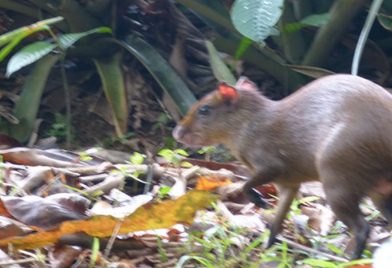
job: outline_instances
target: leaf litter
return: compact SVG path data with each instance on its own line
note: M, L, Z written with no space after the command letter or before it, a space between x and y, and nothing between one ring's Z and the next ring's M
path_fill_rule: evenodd
M3 160L0 164L2 179L0 205L0 251L3 256L0 260L0 265L16 265L20 267L30 267L39 263L52 267L87 267L94 242L98 241L96 266L127 267L176 267L206 267L208 262L216 267L251 267L256 264L262 267L275 267L288 262L298 267L339 267L345 260L345 251L349 249L352 242L345 226L338 222L325 202L325 196L319 183L307 183L301 189L301 196L293 203L279 243L266 251L262 245L268 237L267 224L273 217L273 209L277 196L276 189L271 185L256 188L271 206L266 209L257 208L246 199L241 188L248 174L244 168L236 164L224 164L194 159L184 159L188 164L184 167L178 163L168 163L157 157L155 163L145 164L140 154L136 165L129 159L122 163L110 162L95 154L77 153L61 150L45 150L22 148L0 150ZM364 210L373 227L368 249L373 250L390 238L390 234L385 228L385 222L370 203L365 202ZM384 247L391 247L387 242L376 256L386 257ZM324 264L315 260L324 259Z

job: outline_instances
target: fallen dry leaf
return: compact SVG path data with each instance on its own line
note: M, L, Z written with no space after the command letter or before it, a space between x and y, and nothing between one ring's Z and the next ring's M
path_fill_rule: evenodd
M68 221L62 223L56 230L39 232L22 237L16 237L0 240L0 247L6 247L11 243L15 249L33 249L49 245L55 243L62 235L71 234L79 232L84 232L92 236L101 237L107 237L112 235L113 231L120 222L119 234L123 234L138 231L170 227L178 223L191 224L194 216L197 210L205 208L209 206L211 202L215 200L216 196L209 192L193 190L187 193L176 200L169 200L159 203L147 204L139 208L131 215L121 220L108 216L96 216L86 220Z
M19 197L5 196L1 197L1 202L12 217L25 224L48 229L57 226L58 224L67 220L77 220L86 218L86 212L89 205L90 201L81 195L73 193L58 193L44 198L30 195L30 196Z
M80 164L76 163L77 158L73 160L74 162L69 161L65 160L56 154L52 153L53 152L37 149L32 149L21 147L16 148L0 150L0 155L2 155L5 162L9 162L11 163L24 165L35 166L40 165L56 167L67 167L80 166Z

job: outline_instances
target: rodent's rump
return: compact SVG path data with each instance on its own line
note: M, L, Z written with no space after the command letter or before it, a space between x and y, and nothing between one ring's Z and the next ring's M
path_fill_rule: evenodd
M270 182L275 183L280 191L280 198L276 217L271 229L270 246L275 240L275 236L280 230L282 223L301 182L320 179L326 192L327 200L336 214L355 234L357 245L352 257L359 258L365 246L370 226L364 219L358 205L364 196L369 195L390 223L392 218L392 193L379 191L381 184L392 184L392 95L384 89L371 81L352 75L339 74L320 78L303 87L291 95L279 101L272 101L259 94L256 88L250 81L240 79L236 88L221 83L217 89L197 102L173 131L173 135L177 140L190 146L201 146L221 143L228 147L236 157L251 169L254 175L244 186L244 191L257 206L263 204L253 187Z

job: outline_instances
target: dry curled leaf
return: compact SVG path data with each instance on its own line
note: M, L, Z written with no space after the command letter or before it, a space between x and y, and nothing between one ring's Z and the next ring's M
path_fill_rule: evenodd
M27 196L21 197L3 196L1 200L8 213L14 218L25 224L47 229L56 226L63 221L70 220L82 219L86 217L85 213L89 205L89 200L80 195L72 193L60 193L43 198L36 196Z

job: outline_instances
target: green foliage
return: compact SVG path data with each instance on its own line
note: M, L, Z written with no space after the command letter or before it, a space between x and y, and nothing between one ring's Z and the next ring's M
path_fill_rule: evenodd
M83 152L79 152L79 157L81 161L89 161L93 159L86 151L81 151Z
M4 129L10 129L9 133L20 141L26 141L28 138L33 128L39 108L42 94L46 84L47 79L53 66L60 58L59 54L54 55L48 54L57 48L64 53L66 49L82 38L94 33L106 33L111 31L106 27L99 27L86 32L76 34L64 35L58 38L54 36L54 42L44 41L39 41L26 46L12 56L9 61L7 67L7 75L9 76L21 68L34 62L38 61L25 83L19 99L14 108L14 115L21 122L17 125L5 126L0 127ZM44 21L38 22L33 25L41 25L34 28L36 31L45 29L51 31L47 24L56 22L60 19L56 18L49 21ZM10 35L17 41L21 38L32 32L26 31L25 27L16 31L17 34ZM8 38L6 39L12 43L13 41Z
M50 136L53 136L57 138L62 139L66 137L67 130L66 129L66 121L65 117L61 114L60 113L56 113L55 116L54 121L47 133L49 137Z
M126 132L128 119L128 110L127 97L124 78L124 74L122 68L122 53L116 53L110 57L104 58L94 59L94 62L100 76L102 84L103 89L107 100L108 101L112 111L112 116L117 136L122 136Z
M53 55L49 54L40 59L34 66L31 72L28 76L23 86L22 91L14 108L13 114L19 120L19 124L9 126L5 124L1 126L3 128L15 138L21 141L27 141L33 129L40 105L41 98L50 72L54 64L59 60L59 55Z
M167 162L171 163L176 166L180 166L180 164L184 157L185 157L189 156L187 152L185 150L181 149L177 149L173 150L169 149L163 149L158 152L158 155L163 157Z
M12 49L16 46L25 38L30 35L37 32L49 29L49 25L62 21L63 20L62 16L39 21L31 25L22 27L5 34L0 35L0 48L3 47L0 51L0 62L12 51Z
M280 0L271 1L269 0L236 0L233 4L231 11L231 18L234 25L239 32L253 41L261 43L269 36L278 34L278 31L274 27L281 15L284 1Z
M175 103L180 114L185 115L196 99L190 89L168 62L158 51L144 40L135 36L128 36L124 42L118 43L129 52L135 56L146 68L162 88Z
M146 155L142 154L138 152L134 152L130 157L130 160L132 164L138 165L143 164L146 158ZM142 174L138 171L135 171L132 175L137 178Z
M172 188L168 186L161 186L159 189L158 194L158 198L160 199L164 199L170 196L169 195L169 194Z
M6 75L9 76L23 67L35 62L40 59L44 56L48 54L56 48L56 45L43 41L39 41L34 43L33 43L22 48L22 49L12 56L8 63L7 68Z
M212 70L216 79L219 81L225 82L229 84L230 85L234 86L236 82L236 79L227 66L222 60L219 55L213 44L209 41L206 41L206 46L208 50L209 57Z
M291 33L297 31L298 31L305 27L310 26L316 27L320 27L326 24L330 19L330 13L324 13L320 14L314 14L310 15L295 23L289 23L285 25L284 26L284 31Z
M145 155L138 152L134 152L130 157L130 160L132 164L139 164L137 165L143 164L144 161L146 157Z

